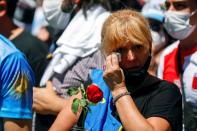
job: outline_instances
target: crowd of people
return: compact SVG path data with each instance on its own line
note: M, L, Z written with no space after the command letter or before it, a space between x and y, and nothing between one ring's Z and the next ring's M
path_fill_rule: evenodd
M1 49L0 54L0 131L47 131L92 130L99 131L116 130L141 131L145 130L156 131L197 131L197 36L197 0L191 0L75 0L0 0L0 45ZM95 89L90 93L89 88L92 83L94 88L98 87L99 93Z

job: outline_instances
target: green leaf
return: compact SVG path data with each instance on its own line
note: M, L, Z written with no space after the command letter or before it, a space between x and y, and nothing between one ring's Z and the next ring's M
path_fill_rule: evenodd
M80 101L80 106L83 107L87 106L87 102L86 99L82 98Z
M68 93L69 96L71 96L75 95L79 93L79 88L77 87L73 87L69 88L67 93Z
M78 111L79 105L80 100L77 98L76 97L73 101L72 106L72 110L75 115Z

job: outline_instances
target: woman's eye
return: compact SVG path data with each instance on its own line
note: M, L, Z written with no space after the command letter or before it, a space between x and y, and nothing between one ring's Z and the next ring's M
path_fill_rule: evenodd
M144 47L141 45L135 45L135 47L134 45L132 49L135 50L140 50Z

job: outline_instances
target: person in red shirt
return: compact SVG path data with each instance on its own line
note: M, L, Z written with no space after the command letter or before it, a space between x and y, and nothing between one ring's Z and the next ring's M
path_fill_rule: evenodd
M165 80L172 82L179 86L181 92L183 96L184 112L184 124L186 130L196 130L197 128L197 71L197 28L196 15L197 15L196 11L197 7L197 0L167 0L165 4L166 8L164 26L167 32L174 38L179 40L172 44L164 50L162 56L161 54L160 62L158 70L158 77Z

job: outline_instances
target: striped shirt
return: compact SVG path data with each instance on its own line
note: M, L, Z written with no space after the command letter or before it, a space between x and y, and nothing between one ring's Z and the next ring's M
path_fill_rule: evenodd
M102 69L104 64L104 58L101 52L102 51L97 51L92 54L84 58L80 58L75 64L62 74L54 74L54 75L51 80L56 91L59 95L63 97L67 97L67 91L68 87L79 87L81 84L82 83L86 85L91 82L89 78L90 73L92 68Z

